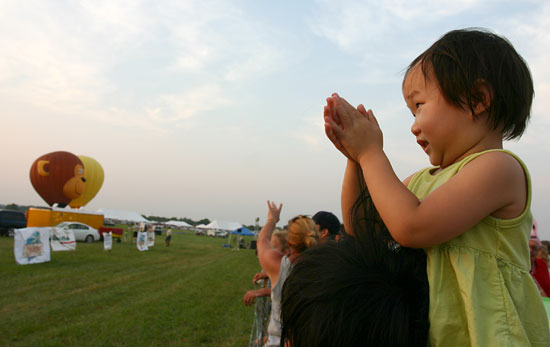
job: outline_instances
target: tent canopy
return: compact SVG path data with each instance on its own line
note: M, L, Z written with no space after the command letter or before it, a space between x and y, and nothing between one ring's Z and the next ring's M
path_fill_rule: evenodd
M138 222L144 222L148 223L149 221L143 217L143 216L136 212L110 209L105 209L101 208L96 212L103 214L105 218L123 221Z
M191 227L193 226L183 221L170 220L170 221L165 222L164 224L173 226L178 227Z
M239 223L233 222L221 221L215 220L205 226L205 228L210 229L232 231L236 229L244 227L243 226L243 225Z
M243 226L243 227L236 229L231 232L231 234L234 234L248 236L254 236L255 234L247 228Z

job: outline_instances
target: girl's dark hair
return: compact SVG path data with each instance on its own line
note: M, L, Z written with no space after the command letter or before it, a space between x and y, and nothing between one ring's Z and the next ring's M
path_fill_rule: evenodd
M528 123L534 92L532 77L525 61L516 51L508 40L484 29L474 28L449 31L412 62L407 69L407 73L419 63L425 76L429 76L432 71L446 100L462 109L468 108L475 114L474 109L480 103L486 106L489 119L494 129L502 127L504 139L512 139L521 137ZM487 87L490 95L490 100L484 100L482 89L483 85Z
M362 191L353 208L352 217L353 237L346 237L340 242L331 241L307 250L300 255L283 287L281 311L282 326L281 347L289 340L292 347L312 346L426 346L429 326L428 313L428 285L426 271L426 256L423 250L403 248L394 241L378 215L359 168L359 180L362 184Z

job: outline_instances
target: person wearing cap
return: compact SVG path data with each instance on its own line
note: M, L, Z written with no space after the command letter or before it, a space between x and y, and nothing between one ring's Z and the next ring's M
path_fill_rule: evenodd
M336 238L339 234L341 225L339 219L332 213L324 211L318 211L312 218L316 225L316 227L319 233L319 240L321 244L329 240L336 240Z

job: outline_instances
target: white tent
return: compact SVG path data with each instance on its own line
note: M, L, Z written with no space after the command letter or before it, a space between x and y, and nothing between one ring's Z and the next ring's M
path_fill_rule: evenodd
M192 228L193 226L183 221L170 220L170 221L165 222L164 224L173 226L181 228L183 227L186 228Z
M205 228L218 230L231 231L243 227L243 225L239 223L235 222L231 222L214 220L212 222L205 226Z
M105 209L101 208L95 212L103 214L106 219L110 219L122 221L135 222L144 222L148 223L149 221L143 217L143 216L136 212L119 210L109 209Z

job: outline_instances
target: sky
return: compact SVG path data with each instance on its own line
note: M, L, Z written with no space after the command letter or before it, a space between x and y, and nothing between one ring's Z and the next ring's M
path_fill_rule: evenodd
M361 103L374 111L384 134L384 148L400 179L430 164L410 131L413 120L400 92L403 73L409 62L449 30L468 27L485 27L509 39L531 67L536 93L529 127L520 141L506 142L504 146L519 155L530 169L533 192L532 208L542 238L550 240L550 141L550 64L550 1L409 0L379 1L258 1L248 0L100 1L0 1L0 163L0 203L46 205L30 184L29 171L34 160L43 154L61 150L94 158L105 168L104 186L86 208L92 211L102 208L136 211L144 215L232 221L250 225L259 217L261 225L267 219L267 199L284 203L280 225L297 214L313 214L320 210L332 211L340 218L340 190L346 161L324 135L322 114L325 98L335 91L355 105Z

